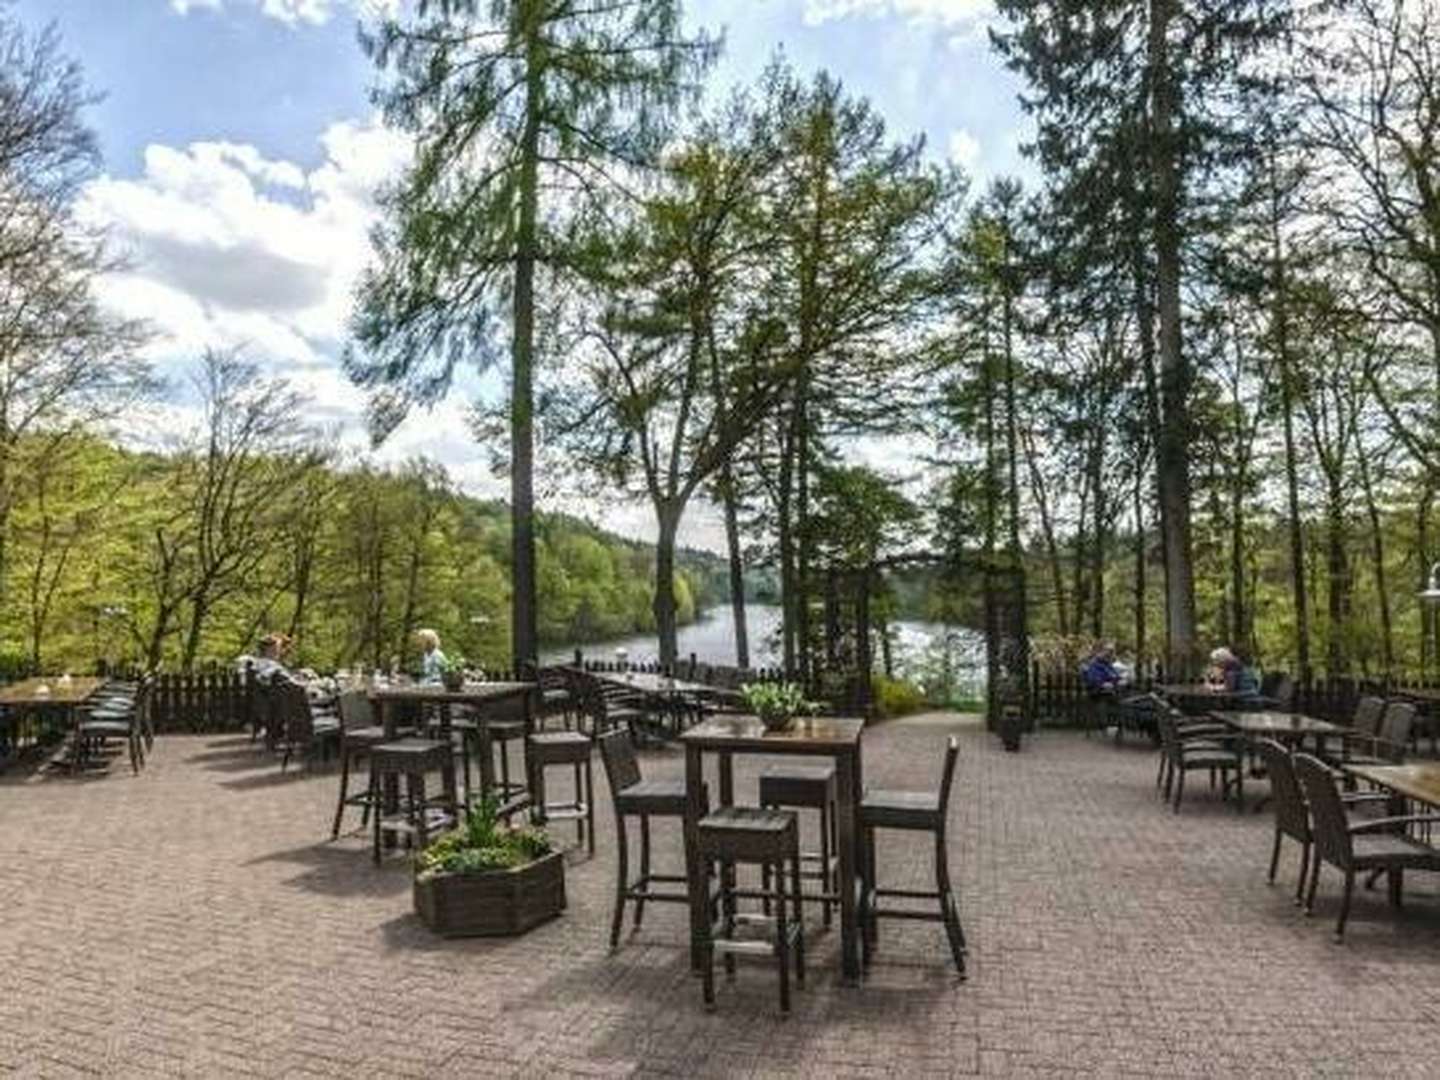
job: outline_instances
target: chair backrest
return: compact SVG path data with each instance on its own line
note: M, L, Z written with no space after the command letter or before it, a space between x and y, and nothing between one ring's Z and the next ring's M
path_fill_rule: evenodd
M285 739L291 742L304 742L313 737L314 726L307 689L283 672L276 672L272 678L272 705Z
M1177 737L1175 717L1168 708L1160 708L1156 714L1156 722L1161 744L1161 752L1168 756L1174 756L1177 749Z
M375 722L373 706L365 690L353 689L344 691L339 695L338 704L341 727L344 732L373 726Z
M1274 673L1269 690L1262 691L1263 696L1270 698L1283 710L1289 710L1293 705L1295 693L1295 685L1293 679L1286 672Z
M1385 708L1379 730L1380 737L1392 745L1400 753L1408 745L1416 714L1416 707L1412 702L1395 700L1388 703Z
M613 796L639 783L641 779L640 767L630 732L621 727L599 736L600 750L608 782Z
M1360 697L1357 702L1351 725L1356 732L1368 735L1378 735L1385 708L1384 699L1371 695Z
M947 814L959 752L959 742L957 737L951 736L948 741L943 766L939 796L939 808L942 821Z
M1274 739L1260 739L1256 745L1270 780L1272 797L1277 826L1281 831L1304 843L1310 840L1309 815L1289 751Z
M1347 815L1338 791L1336 780L1330 769L1317 759L1307 754L1297 753L1293 759L1294 768L1309 808L1313 838L1318 855L1343 869L1351 866L1352 850Z

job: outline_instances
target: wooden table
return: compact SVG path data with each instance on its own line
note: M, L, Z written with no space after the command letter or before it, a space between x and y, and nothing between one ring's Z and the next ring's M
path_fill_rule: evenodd
M1209 712L1214 709L1232 707L1247 700L1253 700L1258 696L1251 692L1230 691L1202 683L1160 684L1153 688L1183 711Z
M1307 738L1314 738L1321 747L1327 738L1346 734L1351 729L1332 722L1292 712L1260 711L1255 712L1214 710L1209 715L1249 738L1272 738L1287 745L1301 743Z
M1432 808L1440 808L1440 763L1420 763L1397 765L1349 765L1342 762L1341 767L1350 775Z
M713 688L705 685L655 673L637 672L594 672L597 679L647 695L656 696L676 696L686 694L702 694L710 692Z
M738 753L827 757L835 760L837 785L837 819L843 976L850 983L860 978L859 934L856 889L859 861L858 809L863 786L861 736L866 721L859 718L827 718L797 719L788 731L768 732L757 716L717 716L703 721L679 736L686 752L686 792L685 843L691 919L692 967L700 967L699 932L709 916L703 870L695 856L702 813L703 756L708 750L719 756L719 806L734 805L733 756Z
M533 682L485 682L465 684L460 690L452 691L437 683L404 683L370 688L367 694L375 711L377 721L384 729L387 740L398 737L395 703L438 706L440 716L441 737L448 742L451 736L451 709L457 705L471 706L475 711L477 731L480 737L479 768L482 792L490 792L494 786L494 767L488 735L489 709L501 703L518 699L522 700L524 722L527 735L533 731L533 694L539 687ZM397 812L399 800L399 778L387 775L384 780L382 807L387 814ZM453 762L442 775L446 796L459 806ZM529 781L528 747L525 751L525 775ZM517 807L506 807L512 813Z
M10 717L17 711L32 710L63 710L72 721L75 709L90 699L104 684L104 679L93 677L71 677L66 683L57 678L31 677L0 688L0 706L8 729ZM40 693L42 686L47 692Z

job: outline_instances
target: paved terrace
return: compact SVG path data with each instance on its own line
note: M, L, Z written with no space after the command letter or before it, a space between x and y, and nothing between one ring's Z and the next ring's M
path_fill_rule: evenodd
M1047 731L1014 756L956 717L929 717L877 726L866 737L869 782L931 787L946 731L964 731L952 844L972 954L970 982L954 981L938 924L882 924L884 956L860 990L838 985L838 930L815 939L810 980L788 1021L777 1018L773 966L745 965L709 1014L687 966L683 908L654 904L640 933L614 957L605 948L615 851L606 814L596 860L571 859L568 914L519 940L446 942L431 937L411 914L408 872L401 858L373 870L361 836L327 844L334 774L284 776L241 737L163 737L139 779L118 767L102 779L39 778L14 768L0 782L0 1070L32 1075L776 1076L1134 1075L1434 1075L1440 1048L1440 893L1417 874L1408 911L1393 919L1379 891L1359 898L1346 946L1331 944L1335 878L1323 880L1318 919L1308 922L1290 904L1288 888L1265 886L1270 819L1223 809L1200 784L1178 818L1155 800L1150 751ZM930 865L922 839L882 847L883 873L920 884ZM648 754L646 768L678 775L680 753ZM678 855L677 829L659 827L661 858ZM737 790L752 791L754 761L737 764Z

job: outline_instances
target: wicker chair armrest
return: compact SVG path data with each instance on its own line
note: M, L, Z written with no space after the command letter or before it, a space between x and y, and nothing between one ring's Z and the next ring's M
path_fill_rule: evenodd
M1440 823L1440 814L1420 814L1387 817L1369 820L1351 825L1348 830L1352 836L1371 832L1394 831L1400 826L1427 823L1431 824Z

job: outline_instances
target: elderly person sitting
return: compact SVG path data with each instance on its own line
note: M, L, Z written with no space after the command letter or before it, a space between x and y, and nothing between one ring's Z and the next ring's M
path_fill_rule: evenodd
M448 661L440 646L440 638L436 631L426 628L416 632L415 638L422 650L421 667L421 681L429 683L436 683L442 680Z
M1249 696L1259 696L1259 685L1254 673L1235 652L1225 646L1215 648L1210 655L1211 666L1207 675L1207 681L1217 688L1231 693Z
M291 674L283 661L284 655L291 645L291 639L285 634L273 631L258 642L257 653L254 657L241 657L242 670L247 666L257 680L270 680L276 673Z

